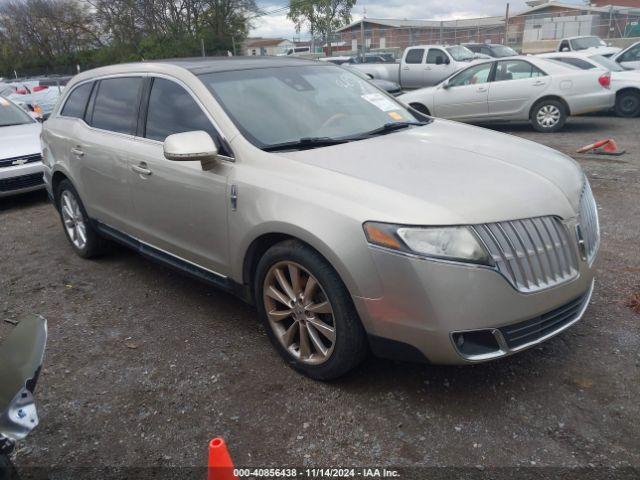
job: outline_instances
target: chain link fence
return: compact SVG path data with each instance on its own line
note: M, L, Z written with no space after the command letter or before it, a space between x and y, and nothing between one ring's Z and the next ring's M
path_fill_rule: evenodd
M561 39L576 36L597 36L613 46L625 47L640 40L640 8L602 7L584 7L583 9L540 13L517 14L506 20L504 16L440 21L418 20L384 20L368 19L346 27L335 33L332 39L332 56L357 55L363 53L388 53L399 59L406 47L431 44L454 45L465 43L490 43L507 45L524 54L536 54L555 50ZM324 42L323 54L328 54L328 45ZM323 45L320 41L316 39L316 45Z

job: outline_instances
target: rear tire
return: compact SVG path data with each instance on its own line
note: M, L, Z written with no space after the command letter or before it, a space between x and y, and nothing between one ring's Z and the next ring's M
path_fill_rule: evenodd
M621 92L616 96L615 111L616 115L620 117L631 118L640 116L640 92L631 90Z
M343 376L363 361L368 351L367 338L348 291L337 273L318 252L297 240L288 240L275 245L266 252L258 264L254 281L255 299L259 314L271 341L282 358L294 369L313 379L327 381Z
M83 205L77 192L69 180L62 180L58 186L55 197L57 206L60 216L65 234L76 254L83 258L94 258L104 253L106 246L106 240L101 237L94 227Z
M536 131L544 133L554 133L562 129L566 123L568 117L568 113L564 104L558 100L550 99L546 99L535 104L531 111L530 120L533 127Z

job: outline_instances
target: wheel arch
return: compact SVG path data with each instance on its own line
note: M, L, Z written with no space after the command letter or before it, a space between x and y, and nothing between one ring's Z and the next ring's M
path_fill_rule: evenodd
M65 172L61 170L57 170L53 172L51 179L51 193L54 200L54 206L58 209L58 204L57 191L59 186L62 181L66 180L70 182L75 187L74 183L71 179L69 175Z
M266 251L274 245L287 240L296 240L308 246L320 254L338 274L351 295L361 295L360 284L356 279L353 273L341 258L334 248L314 234L295 225L284 224L272 225L252 235L250 241L246 242L247 246L238 252L242 252L234 270L242 283L249 291L253 299L253 281L258 263ZM369 275L368 280L373 283L379 288L378 279L377 275ZM373 263L371 267L375 269Z
M530 119L536 107L542 102L549 100L554 100L559 102L563 105L566 110L567 116L571 116L571 110L569 105L565 99L560 96L556 95L546 95L535 101L531 107L529 114Z
M410 102L409 105L412 108L423 114L430 116L431 116L431 112L427 106L420 102Z

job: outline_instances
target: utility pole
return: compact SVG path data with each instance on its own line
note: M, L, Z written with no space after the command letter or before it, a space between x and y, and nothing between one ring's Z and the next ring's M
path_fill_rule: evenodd
M510 9L510 4L508 3L506 4L505 25L505 34L504 43L507 47L509 43L508 39L509 23L510 17L509 19Z
M236 56L237 56L236 47L235 38L236 37L232 36L232 41L233 55Z
M444 21L441 20L440 23L439 45L443 45L444 29Z
M206 55L204 43L204 39L202 37L201 39L201 55L202 57L206 57Z
M364 10L363 17L361 23L361 57L362 63L364 63L365 55L365 33L364 24L366 17L366 10Z

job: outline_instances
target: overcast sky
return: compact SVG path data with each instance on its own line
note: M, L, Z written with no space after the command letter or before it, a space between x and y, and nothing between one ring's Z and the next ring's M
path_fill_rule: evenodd
M504 14L507 2L503 0L358 0L356 5L352 12L353 21L362 18L364 8L368 17L377 18L438 19L471 18ZM255 29L251 32L251 36L292 38L295 34L295 27L286 17L286 12L260 17L254 21ZM280 8L288 4L288 0L258 0L259 7L264 11L268 12ZM509 0L511 11L517 12L526 10L525 0ZM579 0L564 0L565 3L584 3ZM309 37L303 31L304 38Z

